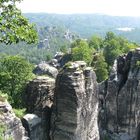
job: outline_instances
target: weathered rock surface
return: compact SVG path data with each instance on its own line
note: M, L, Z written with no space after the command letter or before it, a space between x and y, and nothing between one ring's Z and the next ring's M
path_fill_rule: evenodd
M91 68L86 68L85 63L81 62L70 63L65 66L63 70L59 73L57 78L55 92L54 99L53 110L51 118L51 140L99 140L98 121L97 122L98 116L98 97L97 99L98 88L95 74Z
M42 122L41 118L34 114L27 114L22 118L22 122L24 127L27 131L28 133L28 138L29 136L31 140L42 140L42 138L44 135L44 129L42 132L43 127L42 129Z
M34 111L34 113L39 111L39 112L46 108L46 107L51 108L53 101L54 92L55 84L55 79L50 78L45 76L39 76L36 78L32 81L31 80L27 86L26 90L26 94L24 96L25 103L27 110L27 112L33 113Z
M31 140L140 140L140 49L136 49L136 50L127 54L119 57L115 61L112 70L110 74L109 79L97 85L95 73L90 67L86 67L86 63L82 61L72 62L66 64L64 68L60 72L57 76L56 82L55 84L55 80L44 76L39 76L28 84L26 91L25 97L25 101L27 109L28 114L23 117L22 121L25 128L28 132L28 136L29 136ZM10 105L6 102L0 102L0 123L4 123L7 127L7 129L4 134L5 138L9 137L13 137L14 140L24 140L28 139L25 135L25 131L21 124L21 122L14 114Z
M26 91L25 100L27 111L29 114L26 115L28 116L24 116L23 120L23 124L28 131L30 136L31 140L49 140L50 121L51 109L51 108L53 101L54 90L55 84L55 80L51 78L43 76L38 76L37 78L30 82L27 86ZM36 122L32 124L31 122ZM37 120L41 120L42 121L37 121ZM35 136L38 135L38 137ZM32 116L31 114L32 113Z
M127 133L127 137L126 140L132 140L136 139L136 134L137 136L137 140L139 140L140 136L140 127L139 129L140 123L140 53L139 49L138 49L133 52L129 52L126 56L121 56L115 61L111 74L109 78L106 82L100 84L100 109L99 122L101 130L105 130L110 133L117 133L118 135ZM118 140L121 138L119 136Z
M19 118L16 117L14 113L10 104L6 101L0 101L0 127L1 131L3 128L3 132L4 132L1 137L3 139L1 140L6 140L10 139L15 140L28 140L28 137L26 137L25 131L24 127L23 127L21 122Z
M58 71L55 67L51 66L48 64L44 62L43 62L39 64L38 64L33 71L36 75L47 75L51 77L56 78L56 77L58 73Z
M65 54L61 52L57 52L54 57L49 63L49 64L58 69L62 68L65 64L71 60L71 54L67 53Z

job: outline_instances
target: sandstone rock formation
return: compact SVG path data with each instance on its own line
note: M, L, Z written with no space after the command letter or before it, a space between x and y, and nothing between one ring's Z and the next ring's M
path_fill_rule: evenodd
M71 60L71 55L72 54L68 53L65 54L61 52L57 52L54 57L49 63L50 65L58 69L62 68L65 64Z
M41 62L41 63L37 65L33 71L36 75L47 75L51 77L56 78L56 77L58 73L58 71L55 67L51 66L48 64L44 62Z
M27 112L33 113L34 111L34 113L39 111L39 112L46 108L47 106L47 108L51 108L53 101L54 92L55 84L55 80L51 78L44 76L39 76L36 78L32 81L31 80L27 86L26 90L26 94L24 95L25 105L27 109Z
M43 137L44 135L46 140L47 140L45 135L44 134L44 130L42 126L42 122L41 118L34 114L27 114L22 118L22 122L24 127L27 131L28 133L28 137L30 137L30 140L43 140Z
M97 96L98 92L98 88L96 80L96 76L92 69L88 67L86 67L84 62L76 62L72 63L68 63L60 73L59 73L57 78L55 91L54 98L53 110L51 118L51 140L99 140L98 121L97 122L98 116L98 100Z
M114 63L110 76L108 80L100 84L100 109L99 122L101 130L102 133L104 129L109 134L110 139L113 139L110 134L116 133L119 137L117 140L121 139L122 140L126 139L127 140L132 140L136 139L136 134L137 136L137 140L139 140L140 136L140 127L139 129L140 123L140 50L136 49L135 51L131 52L130 52L126 55L118 57L118 58ZM127 139L126 137L122 139L120 138L120 134L123 135L127 134Z
M51 78L43 76L38 76L37 78L30 82L27 86L26 90L26 94L24 98L26 104L27 112L30 113L23 117L23 124L28 132L31 140L49 140L50 121L51 109L51 108L53 101L53 96L55 84L55 80Z
M22 121L25 128L28 132L28 134L31 140L140 140L140 49L136 49L135 51L130 52L126 55L121 56L116 59L109 77L109 79L101 83L97 84L96 80L96 76L91 67L86 67L86 63L82 61L72 62L67 63L59 73L57 76L56 80L43 76L39 76L28 84L26 91L25 97L24 97L27 109L28 114L23 117ZM0 121L5 123L8 128L4 135L6 137L12 136L16 140L22 140L26 139L24 129L21 124L20 120L13 115L11 108L7 102L0 102L0 113L2 110L2 115L0 114Z
M0 101L0 127L1 131L0 132L3 134L0 134L0 138L3 140L9 140L7 139L18 140L28 140L28 137L26 137L25 132L25 131L24 127L23 127L21 122L19 118L16 117L14 113L10 104L6 101Z

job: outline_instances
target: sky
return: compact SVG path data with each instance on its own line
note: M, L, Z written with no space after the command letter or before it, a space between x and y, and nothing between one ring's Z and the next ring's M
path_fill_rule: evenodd
M37 12L50 13L66 14L85 13L94 13L111 15L116 16L140 16L140 0L24 0L19 4L17 5L21 10L24 13L39 13Z

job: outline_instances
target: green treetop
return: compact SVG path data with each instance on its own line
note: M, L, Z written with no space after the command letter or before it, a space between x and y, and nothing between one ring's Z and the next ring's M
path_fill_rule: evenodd
M102 53L95 53L95 55L93 55L93 59L91 65L93 68L95 72L97 77L97 81L99 82L103 82L102 81L107 79L108 78L107 63L106 64L105 59Z
M38 37L33 24L29 24L28 20L22 15L20 10L17 8L15 3L18 2L22 1L20 0L0 0L0 42L7 44L16 43L18 43L20 41L26 41L28 43L34 43L36 42Z
M72 60L75 61L81 60L85 61L89 66L92 60L93 49L90 48L88 44L85 40L81 40L79 39L77 40L76 41L72 43L71 48L72 46L71 54L72 52Z

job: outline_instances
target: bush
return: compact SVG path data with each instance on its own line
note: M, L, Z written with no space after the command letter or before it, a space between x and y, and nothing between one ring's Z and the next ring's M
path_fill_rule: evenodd
M22 118L25 114L26 110L25 108L21 109L13 109L13 110L15 114L18 118Z
M0 101L3 102L4 102L8 99L8 95L3 93L2 92L1 90L0 93Z

